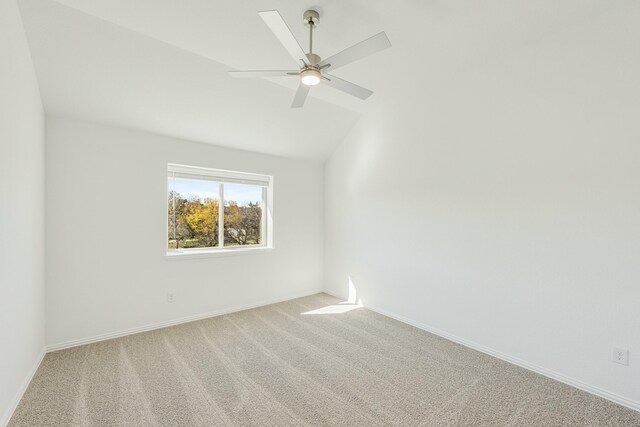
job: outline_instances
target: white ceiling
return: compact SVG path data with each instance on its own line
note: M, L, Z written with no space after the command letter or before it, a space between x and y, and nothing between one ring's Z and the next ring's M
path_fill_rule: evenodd
M635 0L460 0L350 1L326 0L310 3L276 0L213 1L209 0L19 0L46 111L54 115L62 115L242 149L300 158L326 159L361 115L377 105L395 103L400 108L419 108L421 98L454 76L469 73L473 68L613 9L631 4ZM321 13L320 25L314 35L314 50L325 58L384 29L394 47L333 72L337 75L376 92L365 103L327 87L314 87L304 109L289 109L297 82L293 77L267 80L231 79L226 72L230 69L284 69L296 66L256 13L261 10L278 9L304 48L307 44L308 31L302 24L302 12L313 7Z

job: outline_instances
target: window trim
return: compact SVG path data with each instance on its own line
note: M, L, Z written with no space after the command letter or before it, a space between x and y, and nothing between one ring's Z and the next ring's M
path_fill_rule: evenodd
M273 176L269 175L235 171L171 163L167 163L165 182L165 214L164 255L167 260L186 259L194 259L235 255L245 255L271 251L274 249L273 238ZM212 177L211 181L217 183L219 187L219 194L220 206L218 218L218 241L221 246L206 248L186 248L174 250L169 250L167 238L169 231L169 207L166 198L169 192L169 180L172 176L172 169L181 174L187 175L191 170L193 176ZM224 182L262 186L263 197L261 238L262 243L258 245L246 245L224 246ZM219 176L220 180L214 179Z

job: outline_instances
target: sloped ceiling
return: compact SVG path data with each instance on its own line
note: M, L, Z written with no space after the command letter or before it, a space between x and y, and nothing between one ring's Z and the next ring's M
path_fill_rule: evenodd
M382 104L397 104L399 108L420 108L420 98L451 80L451 76L470 72L474 66L508 54L522 46L617 7L621 7L633 0L556 0L417 1L386 2L321 0L316 3L254 0L232 1L191 0L187 2L168 0L20 0L20 5L47 114L71 117L236 148L296 158L326 159L363 113ZM231 79L226 72L231 69L281 69L296 66L256 13L261 10L278 9L303 47L307 45L307 30L302 24L302 12L313 7L321 13L320 25L314 36L314 50L324 58L380 31L386 31L394 47L333 73L376 92L365 103L326 87L314 87L304 109L289 109L297 82L294 78L264 79Z

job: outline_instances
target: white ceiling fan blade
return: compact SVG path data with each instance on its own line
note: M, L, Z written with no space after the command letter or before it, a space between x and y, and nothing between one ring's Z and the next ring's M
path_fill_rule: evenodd
M308 60L306 55L295 38L287 25L277 10L273 10L269 11L263 11L258 13L264 21L285 48L290 55L296 61L296 65L300 65L300 61L302 61L306 64Z
M297 74L300 70L251 70L249 71L230 71L228 72L230 76L238 78L253 77L271 77L288 76L292 73Z
M391 47L391 43L385 33L381 32L330 57L323 60L319 65L321 67L327 64L330 64L329 69L333 70L363 58L385 49Z
M362 100L365 100L374 93L367 89L345 80L339 78L332 75L326 75L328 80L323 80L323 84L325 84L331 87L339 90L356 97Z
M304 104L310 89L310 87L301 83L300 84L296 92L294 99L292 103L291 108L301 108Z

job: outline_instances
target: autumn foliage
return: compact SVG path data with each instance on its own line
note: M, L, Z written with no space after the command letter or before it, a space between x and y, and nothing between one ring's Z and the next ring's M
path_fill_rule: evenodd
M219 218L220 208L218 200L209 198L203 200L196 198L186 198L174 191L170 191L168 199L168 243L170 249L183 248L212 247L219 247ZM261 244L261 233L262 209L259 203L250 203L244 206L239 206L235 201L229 201L223 210L224 246L251 245Z

